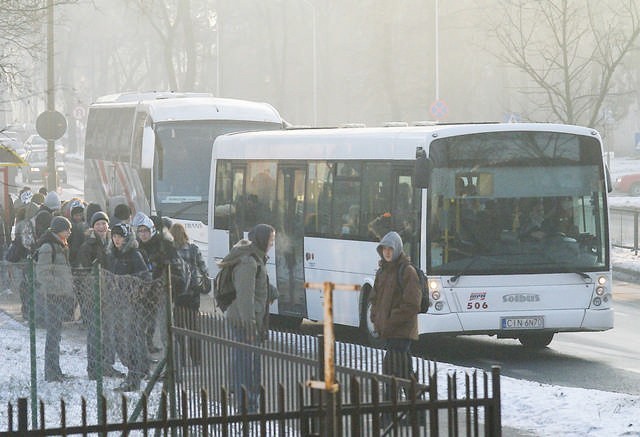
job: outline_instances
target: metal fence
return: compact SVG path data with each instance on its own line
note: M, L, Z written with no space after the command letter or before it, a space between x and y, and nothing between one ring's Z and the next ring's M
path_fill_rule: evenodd
M639 222L640 210L635 208L623 208L617 207L615 208L610 208L610 224L609 229L611 242L613 246L630 249L634 251L637 256L639 248Z
M181 393L183 401L178 414L171 414L167 395L163 392L156 417L151 417L146 397L142 398L141 419L133 422L127 419L129 413L127 399L122 397L122 420L92 424L67 424L63 414L59 426L36 429L28 429L28 399L19 399L15 413L11 403L8 408L9 417L18 419L10 420L7 432L0 431L0 437L76 435L120 433L124 435L147 435L152 431L179 436L207 435L218 436L257 435L262 436L381 436L385 435L404 436L460 436L501 436L499 368L494 367L491 379L492 397L479 395L479 382L484 391L488 393L489 379L483 371L480 382L475 375L465 374L464 396L458 397L458 374L447 375L448 395L446 399L422 399L418 385L414 380L409 386L408 396L404 399L393 396L389 401L381 401L382 389L378 381L372 378L372 391L365 393L373 398L371 403L362 402L363 393L360 378L353 376L349 385L348 402L337 404L335 409L331 410L325 396L314 405L300 405L295 409L284 408L286 394L281 389L277 395L278 409L268 412L263 402L258 412L252 413L243 411L228 415L224 404L220 414L211 415L205 407L197 414L190 414L186 392ZM338 427L331 433L327 428L331 412L336 416ZM206 390L201 390L198 401L203 405L210 405L213 401L208 398ZM106 403L103 403L101 415L106 417ZM392 389L398 387L396 379L392 379ZM86 405L82 404L83 417L86 417ZM43 416L46 406L40 405ZM304 387L299 385L299 391L303 393Z
M447 373L445 383L439 384L437 364L412 357L413 379L399 379L383 375L384 351L358 345L339 343L332 345L337 391L319 390L311 382L322 378L326 352L323 337L272 331L263 339L252 338L247 332L218 315L171 308L170 299L163 304L160 297L167 288L167 282L145 283L136 278L110 277L108 273L95 270L74 278L74 298L63 315L63 338L70 330L86 348L79 350L87 369L86 378L95 379L96 394L93 403L82 400L79 417L67 417L68 401L46 406L37 400L38 387L48 384L41 364L31 367L31 403L23 395L18 403L10 401L5 422L7 431L0 430L0 436L35 435L67 435L93 433L145 433L150 430L170 430L175 435L500 435L500 404L499 371L495 369L491 378L486 374ZM48 315L47 306L37 309L43 300L32 278L32 266L2 263L0 273L1 287L17 291L0 296L0 308L19 320L23 315L29 320L31 341L42 349L44 333L38 328L37 313L43 311L44 328ZM152 340L164 349L157 364L147 361L149 354L139 355L150 378L136 392L127 392L127 397L114 390L120 380L106 375L106 369L114 366L128 373L139 364L126 355L131 352L128 346L116 343L110 353L105 337L145 349L148 332L140 323L146 318L166 321L158 326ZM78 357L59 356L64 368L69 366L65 359L78 361ZM143 309L147 304L154 304L153 314ZM96 374L90 373L92 361L96 367ZM139 315L138 321L132 321L132 315Z

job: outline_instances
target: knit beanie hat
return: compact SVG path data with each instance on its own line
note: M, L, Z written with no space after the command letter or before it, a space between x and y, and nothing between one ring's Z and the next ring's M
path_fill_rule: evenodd
M59 233L65 231L71 231L71 224L69 220L65 217L61 216L55 216L51 221L49 229L54 233Z
M131 231L130 226L125 223L118 223L113 226L111 230L111 234L114 235L119 235L125 238L131 233Z
M44 205L48 208L52 210L59 210L61 207L61 201L58 195L55 191L51 191L46 196L44 201Z
M145 214L141 212L137 212L132 221L132 225L136 230L140 226L145 226L151 231L151 235L155 235L156 230L154 224L150 218Z
M22 192L19 197L20 197L21 202L25 205L26 205L32 201L33 193L29 190Z
M90 220L91 227L92 227L96 224L95 223L101 220L103 220L109 223L109 218L107 214L105 212L101 211L96 211L92 216Z
M76 199L71 201L70 206L70 212L71 216L78 213L84 213L84 207L83 203L79 200Z
M36 204L41 205L43 204L45 200L45 196L39 192L34 194L33 195L31 202Z

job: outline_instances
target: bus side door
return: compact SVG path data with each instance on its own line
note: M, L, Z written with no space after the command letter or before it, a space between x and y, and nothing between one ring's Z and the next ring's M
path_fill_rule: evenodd
M304 273L304 205L306 174L306 165L282 164L278 167L276 205L276 219L274 224L276 231L275 251L276 255L276 280L279 296L277 304L279 314L297 317L307 317L306 295L304 287L305 278Z

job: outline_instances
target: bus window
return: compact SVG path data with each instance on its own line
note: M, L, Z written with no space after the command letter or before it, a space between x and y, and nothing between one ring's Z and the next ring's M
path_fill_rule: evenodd
M332 194L333 170L333 166L326 162L313 162L308 164L308 180L305 204L305 235L326 235L329 233L330 225Z
M367 226L367 232L366 236L368 240L378 241L388 232L392 230L392 196L393 192L392 187L391 166L387 163L367 163L365 173L363 180L364 186L362 200L362 217Z
M219 229L230 229L231 224L235 219L235 208L232 189L231 163L228 161L219 161L216 171L216 192L214 214L214 226Z
M336 167L337 172L334 183L334 192L332 220L332 227L333 235L339 237L348 235L350 239L360 234L359 230L356 225L357 219L354 215L356 210L359 211L361 182L360 174L362 165L357 162L339 162Z
M254 226L260 223L273 223L273 210L275 203L276 184L275 177L277 165L275 161L255 161L248 163L247 168L244 213L242 227L243 231L248 231Z

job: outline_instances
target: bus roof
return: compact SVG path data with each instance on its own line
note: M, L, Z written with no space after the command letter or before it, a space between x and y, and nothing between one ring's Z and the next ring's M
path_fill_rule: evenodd
M488 132L517 131L534 131L555 132L600 137L596 130L579 126L545 123L478 123L476 124L447 124L426 126L354 128L298 129L289 130L234 133L219 136L214 143L214 156L219 158L234 159L328 159L360 159L364 157L372 159L415 159L416 146L427 150L429 144L433 139L454 136Z
M190 93L126 93L101 97L95 103L90 106L90 110L95 110L99 108L130 108L135 107L137 111L147 112L154 122L208 120L242 120L283 124L284 122L280 115L274 107L266 103L224 98L215 98L208 94Z

